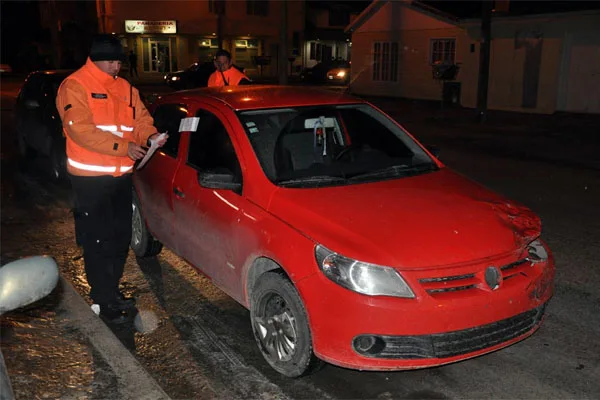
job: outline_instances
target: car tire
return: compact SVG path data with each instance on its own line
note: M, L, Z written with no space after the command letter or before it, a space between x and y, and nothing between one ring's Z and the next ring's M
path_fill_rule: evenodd
M136 256L141 257L152 257L157 255L161 252L163 245L152 236L147 227L141 212L140 201L134 189L132 197L132 235L130 245Z
M265 359L274 370L288 377L294 378L306 375L319 369L324 363L313 354L312 339L307 314L301 298L293 285L283 273L268 272L260 277L252 291L250 313L253 332L259 348Z

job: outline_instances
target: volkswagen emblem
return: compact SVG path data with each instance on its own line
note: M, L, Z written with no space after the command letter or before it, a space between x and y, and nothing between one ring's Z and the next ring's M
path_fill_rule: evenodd
M502 276L501 272L497 267L493 266L486 267L484 278L485 276L485 281L488 286L492 291L498 289L502 281Z

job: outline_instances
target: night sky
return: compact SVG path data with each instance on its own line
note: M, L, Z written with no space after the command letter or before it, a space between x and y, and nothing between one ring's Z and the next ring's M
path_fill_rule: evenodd
M600 9L600 1L581 1L569 0L543 1L539 0L535 1L512 0L510 2L509 15L520 15L544 13L573 11L591 9ZM468 1L436 0L438 1L421 1L424 3L440 10L454 15L460 18L471 18L481 16L481 1L472 0Z

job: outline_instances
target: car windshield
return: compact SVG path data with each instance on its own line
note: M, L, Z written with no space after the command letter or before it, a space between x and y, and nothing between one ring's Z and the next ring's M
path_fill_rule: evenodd
M277 185L288 187L315 187L340 185L400 178L437 170L436 164L409 135L386 116L367 104L347 105L306 107L244 111L238 114L260 163L267 177Z

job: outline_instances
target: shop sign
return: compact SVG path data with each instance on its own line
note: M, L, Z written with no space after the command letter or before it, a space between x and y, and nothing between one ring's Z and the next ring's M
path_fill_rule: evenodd
M152 33L175 34L176 32L176 20L154 21L132 20L125 20L125 31L128 33Z

